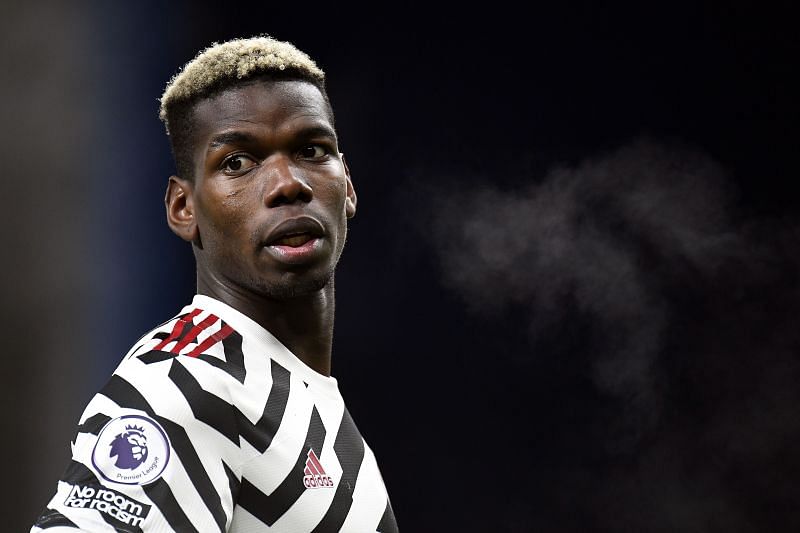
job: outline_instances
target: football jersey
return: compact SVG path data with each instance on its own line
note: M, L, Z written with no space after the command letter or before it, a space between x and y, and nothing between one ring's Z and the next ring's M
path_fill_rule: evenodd
M382 532L397 532L394 515L376 459L354 424L333 377L321 375L303 363L263 327L226 304L198 294L179 315L148 333L130 350L103 389L90 402L81 416L72 447L72 458L57 486L57 491L31 531L150 532Z

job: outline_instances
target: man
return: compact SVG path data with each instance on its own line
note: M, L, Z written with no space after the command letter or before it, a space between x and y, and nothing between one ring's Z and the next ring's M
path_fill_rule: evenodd
M197 267L197 296L178 315L141 338L123 360L106 386L93 398L82 415L72 447L73 456L54 496L31 531L132 531L335 532L397 531L394 515L374 455L363 440L346 409L330 369L334 313L334 270L345 243L347 220L355 214L356 198L347 164L340 152L322 70L304 53L285 42L259 37L219 43L201 52L172 79L162 96L160 113L171 142L178 175L169 178L165 201L168 224L173 232L193 246Z

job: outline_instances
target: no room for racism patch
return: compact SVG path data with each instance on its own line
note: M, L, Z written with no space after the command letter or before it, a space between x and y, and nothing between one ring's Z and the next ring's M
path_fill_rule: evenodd
M140 533L142 523L147 517L151 506L140 502L126 495L109 488L89 484L91 485L76 485L71 488L69 495L63 504L68 507L73 508L92 509L107 515L107 520L119 531L133 532Z

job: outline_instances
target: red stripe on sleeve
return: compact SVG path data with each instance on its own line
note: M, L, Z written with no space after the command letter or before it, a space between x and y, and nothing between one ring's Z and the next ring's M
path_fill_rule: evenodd
M234 331L232 327L226 324L221 329L210 336L190 352L185 355L192 357L196 357L200 355L210 348L210 347L226 338Z
M170 352L177 354L187 345L192 341L203 331L214 323L219 319L216 315L210 314L198 324L193 327L191 331L186 334L176 345Z
M187 323L191 323L194 317L201 313L202 309L194 309L189 313L180 318L176 322L170 335L159 343L154 349L160 351L164 349L168 344L176 339Z

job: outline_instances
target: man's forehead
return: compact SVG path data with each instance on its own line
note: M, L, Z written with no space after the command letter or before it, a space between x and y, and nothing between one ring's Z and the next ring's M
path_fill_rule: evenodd
M197 129L209 131L227 127L239 123L261 124L267 126L277 125L289 119L306 118L316 121L331 122L331 113L328 103L319 89L309 82L298 80L260 81L248 82L225 89L214 95L198 102L194 108L194 121Z

